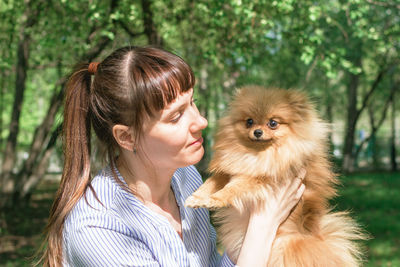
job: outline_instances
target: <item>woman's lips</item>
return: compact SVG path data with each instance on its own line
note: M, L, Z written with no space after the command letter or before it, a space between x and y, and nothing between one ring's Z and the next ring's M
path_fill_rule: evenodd
M203 143L203 139L201 136L200 138L190 144L189 146L196 145L201 145Z

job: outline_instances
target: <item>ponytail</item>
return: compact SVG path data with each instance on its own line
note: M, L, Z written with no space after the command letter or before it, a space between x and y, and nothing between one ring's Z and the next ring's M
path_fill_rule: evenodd
M70 77L66 86L65 97L63 132L64 166L60 184L51 210L48 224L46 228L47 233L44 245L48 244L39 262L43 262L44 266L62 266L62 251L63 225L66 217L78 201L85 193L90 183L91 178L90 173L90 149L91 123L89 105L90 107L91 75L88 70L88 64L79 64L75 71Z

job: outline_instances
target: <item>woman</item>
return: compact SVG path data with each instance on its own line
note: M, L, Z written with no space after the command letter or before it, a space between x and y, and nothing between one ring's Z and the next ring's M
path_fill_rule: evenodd
M229 266L234 265L225 253L222 257L217 253L215 232L209 221L208 211L204 209L190 209L184 207L184 202L202 183L201 177L192 165L200 161L204 153L201 132L207 125L207 121L199 113L193 99L194 75L190 67L178 56L157 48L124 47L115 51L102 62L80 65L70 78L67 85L63 127L65 162L60 186L49 219L46 249L42 259L47 266ZM295 183L284 186L267 205L252 213L247 233L237 265L248 266L267 265L270 249L278 227L286 218L303 193L304 187L299 178ZM108 166L92 179L90 173L91 127L105 148L108 156Z

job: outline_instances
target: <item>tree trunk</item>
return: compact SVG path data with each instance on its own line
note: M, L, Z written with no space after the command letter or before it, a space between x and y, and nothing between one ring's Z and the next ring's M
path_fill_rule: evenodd
M0 77L1 80L0 85L0 152L3 144L3 140L1 134L3 131L3 119L4 103L4 99L6 83L6 75L4 69L1 70ZM0 157L0 164L2 160L2 159L4 156L5 155L1 156Z
M55 146L57 137L61 131L59 125L57 128L51 135L50 139L47 144L46 140L48 140L52 125L53 125L58 111L61 106L64 95L64 87L67 80L67 76L60 79L56 84L57 85L61 82L61 90L55 90L46 116L40 126L35 130L35 134L32 143L28 159L24 163L23 167L19 173L18 178L18 186L15 187L14 198L17 201L30 195L30 192L33 190L43 177L46 169L52 152ZM82 59L90 61L99 55L111 40L106 37L99 41L99 43L82 56Z
M349 85L347 89L348 105L347 109L346 130L344 139L343 156L342 170L345 174L353 171L354 162L353 151L354 144L355 128L357 121L357 94L359 82L359 74L350 74L350 81Z
M362 141L357 148L354 154L355 154L354 157L356 161L365 143L369 143L375 145L376 135L377 132L380 128L385 120L386 120L387 112L389 110L390 104L391 103L394 96L395 90L395 86L392 86L390 93L383 107L382 113L378 122L376 124L374 114L376 114L376 110L375 110L370 106L368 107L368 111L370 123L371 132L369 136L363 140ZM372 147L373 158L374 166L378 166L378 159L376 153L375 147Z
M33 166L29 173L21 184L22 188L17 192L16 192L15 196L18 200L25 199L29 199L31 195L32 190L34 189L44 176L46 172L50 158L54 149L60 132L62 128L62 124L59 124L57 128L53 132L40 160L35 166Z
M15 93L9 132L5 149L4 154L5 155L2 167L2 189L3 193L7 193L11 191L13 186L12 171L13 166L16 159L16 146L17 138L19 130L19 120L22 106L25 87L26 76L27 70L27 66L29 54L29 37L23 34L20 38L18 45L16 73Z
M396 129L395 118L396 120L395 112L396 114L395 105L395 100L396 100L395 96L395 92L394 91L391 101L391 112L392 110L391 117L391 147L390 151L391 165L391 171L395 172L399 168L397 167L396 154ZM397 85L395 89L396 91L397 89Z
M329 149L330 153L334 154L334 147L332 131L333 119L333 101L329 91L328 93L327 91L327 101L325 101L326 115L326 119L329 125L330 130L328 133L328 139Z
M0 94L0 133L2 133L4 125L3 117L4 107L4 97L7 90L6 88L10 85L9 77L12 71L11 69L1 68L1 72L0 77L1 81ZM10 55L9 51L13 49L13 45L15 36L15 31L9 29L8 39L7 40L7 44L3 50L1 55L3 59L9 59ZM15 16L9 15L5 12L1 16L0 20L4 22L9 25L16 25L16 20ZM2 149L4 140L0 134L0 152ZM0 157L0 165L1 167L1 159L5 159L4 155ZM0 186L1 184L1 173L0 175ZM9 27L13 29L13 26Z
M54 91L49 109L46 116L41 124L35 131L34 138L31 145L29 157L23 164L22 169L18 172L18 176L15 177L9 185L7 193L2 195L2 199L0 203L0 207L9 204L11 199L18 201L23 197L27 196L33 190L45 173L51 153L54 148L59 131L54 131L51 137L49 137L51 128L53 124L57 113L61 105L64 93L63 88L68 77L63 77L56 83L56 87L61 84L61 91ZM83 61L90 61L97 57L110 42L111 40L105 36L100 39L96 46L94 46L81 57ZM118 0L112 0L110 4L110 14L114 11L118 4ZM90 35L97 31L102 30L105 25L100 25L88 34ZM13 167L14 162L11 162L11 170Z
M0 183L1 187L1 192L0 207L4 202L12 193L14 186L14 181L12 172L16 159L17 151L16 147L19 130L19 122L26 84L28 65L30 40L29 29L33 27L37 23L39 14L42 8L43 1L33 3L29 1L27 3L27 7L23 15L23 22L19 31L18 38L16 71L15 90L14 101L13 105L8 137L4 152L4 160L2 166L2 171Z
M153 13L151 8L152 2L151 0L141 0L142 10L143 10L143 14L144 32L148 39L149 44L152 45L162 47L164 46L164 41L160 35L159 35L153 19Z
M373 169L377 169L379 165L379 161L376 148L376 143L377 137L376 133L378 129L378 128L375 123L374 112L372 108L369 108L368 111L369 118L371 131L370 137L367 139L369 140L370 154L372 158L372 163ZM360 148L361 147L357 148L360 149Z
M347 113L346 130L343 152L343 156L342 171L345 173L351 173L354 169L354 157L355 153L353 153L356 125L360 116L363 111L367 106L369 100L377 88L387 70L392 66L387 65L385 66L381 66L375 79L373 83L368 91L363 98L361 107L357 110L357 99L358 95L357 90L359 82L359 78L360 74L350 74L350 82L348 88L348 101L349 101ZM361 60L359 60L355 66L361 67Z
M64 96L63 89L66 82L66 77L62 77L56 85L57 88L61 82L61 89L56 93L52 97L48 111L45 117L40 125L36 128L32 143L29 152L29 157L24 162L21 169L16 177L16 184L14 190L14 198L19 199L18 195L22 193L21 190L23 188L27 189L26 184L29 178L34 175L35 169L39 163L40 159L48 149L44 151L43 147L48 143L49 134L53 125L58 111L62 104L63 96ZM57 92L55 89L54 92Z

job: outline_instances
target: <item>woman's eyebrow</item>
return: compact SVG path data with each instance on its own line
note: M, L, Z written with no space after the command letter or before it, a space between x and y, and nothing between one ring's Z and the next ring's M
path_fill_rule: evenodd
M172 109L167 111L165 117L171 117L175 115L177 113L184 109L187 105L187 103L182 103L182 104L177 106Z
M174 107L171 109L166 111L165 115L162 117L169 119L173 117L178 113L185 109L188 105L188 103L184 102L186 103L183 103Z
M178 112L187 107L188 103L186 101L182 103L181 104L176 106L177 107L174 107L170 110L167 111L165 116L167 117L170 116L174 115L177 111ZM194 92L192 91L191 95L189 100L191 101L192 97L193 99Z

